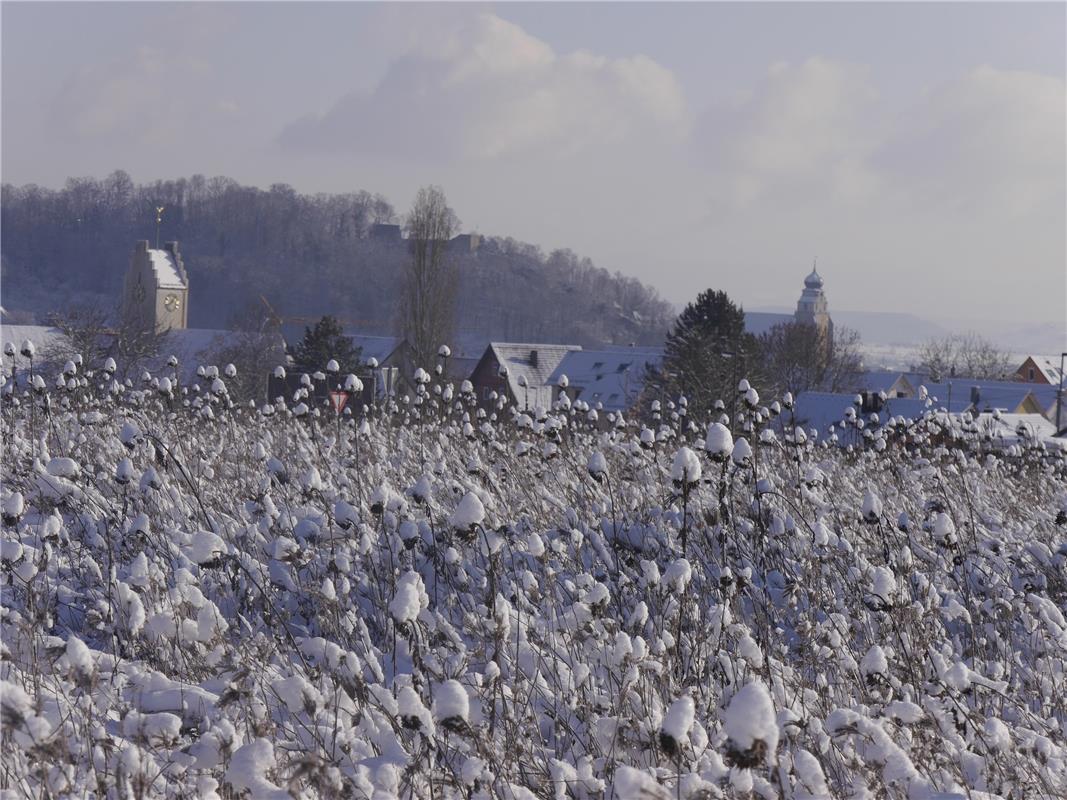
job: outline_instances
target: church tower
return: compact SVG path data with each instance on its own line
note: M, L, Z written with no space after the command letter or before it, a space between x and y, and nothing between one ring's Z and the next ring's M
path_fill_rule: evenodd
M188 295L188 278L177 242L167 242L162 249L151 249L147 240L136 242L125 279L123 297L123 317L144 330L160 332L170 329L183 329L187 327Z
M828 311L828 305L823 289L823 278L818 274L817 270L813 265L813 271L804 279L804 288L798 302L794 317L796 322L815 325L828 340L832 342L833 330L833 324Z

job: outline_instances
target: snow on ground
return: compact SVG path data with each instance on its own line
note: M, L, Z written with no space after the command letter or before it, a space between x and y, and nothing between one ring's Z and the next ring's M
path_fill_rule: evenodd
M256 411L232 406L222 385L201 396L72 379L59 389L3 393L0 577L0 715L4 754L0 782L5 797L398 798L1050 798L1067 796L1067 467L1063 451L1024 431L1003 442L966 418L938 415L844 422L839 447L815 440L758 407L728 427L647 419L645 425L590 421L578 404L517 421L505 406L479 416L471 393L442 409L431 386L409 406L355 412L342 426L304 397Z

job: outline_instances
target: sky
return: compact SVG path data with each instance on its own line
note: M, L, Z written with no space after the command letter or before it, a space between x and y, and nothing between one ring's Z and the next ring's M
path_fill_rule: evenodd
M0 4L2 101L0 160L3 182L61 187L68 176L97 176L124 168L136 181L220 174L264 188L279 181L303 192L380 191L402 214L421 185L440 184L467 230L572 250L601 266L652 283L668 301L683 305L705 288L723 289L747 308L793 305L815 258L832 308L913 313L927 317L1067 323L1067 4L1061 3L399 3L5 3Z

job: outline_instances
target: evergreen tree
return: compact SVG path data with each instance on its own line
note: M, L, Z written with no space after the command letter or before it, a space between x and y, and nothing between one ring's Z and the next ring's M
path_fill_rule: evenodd
M690 411L704 412L712 408L716 400L722 399L730 408L735 395L737 382L743 377L753 378L751 371L755 365L756 342L753 336L745 332L745 322L742 308L733 303L725 292L710 290L703 291L694 302L687 305L666 337L664 357L661 368L650 372L646 386L648 399L675 400L683 394L687 399Z
M355 373L360 365L361 348L354 345L349 337L344 335L341 325L334 317L328 315L322 317L315 325L313 329L305 328L304 338L289 352L296 364L308 370L324 370L328 362L332 359L338 362L341 374Z

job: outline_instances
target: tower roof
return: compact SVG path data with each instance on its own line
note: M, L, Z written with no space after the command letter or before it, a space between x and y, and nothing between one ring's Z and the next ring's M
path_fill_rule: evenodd
M172 252L160 249L148 249L150 262L157 279L158 288L185 288L186 284L182 277Z
M816 268L813 268L812 272L805 278L804 283L806 288L815 289L821 289L823 286L823 278L818 273Z

